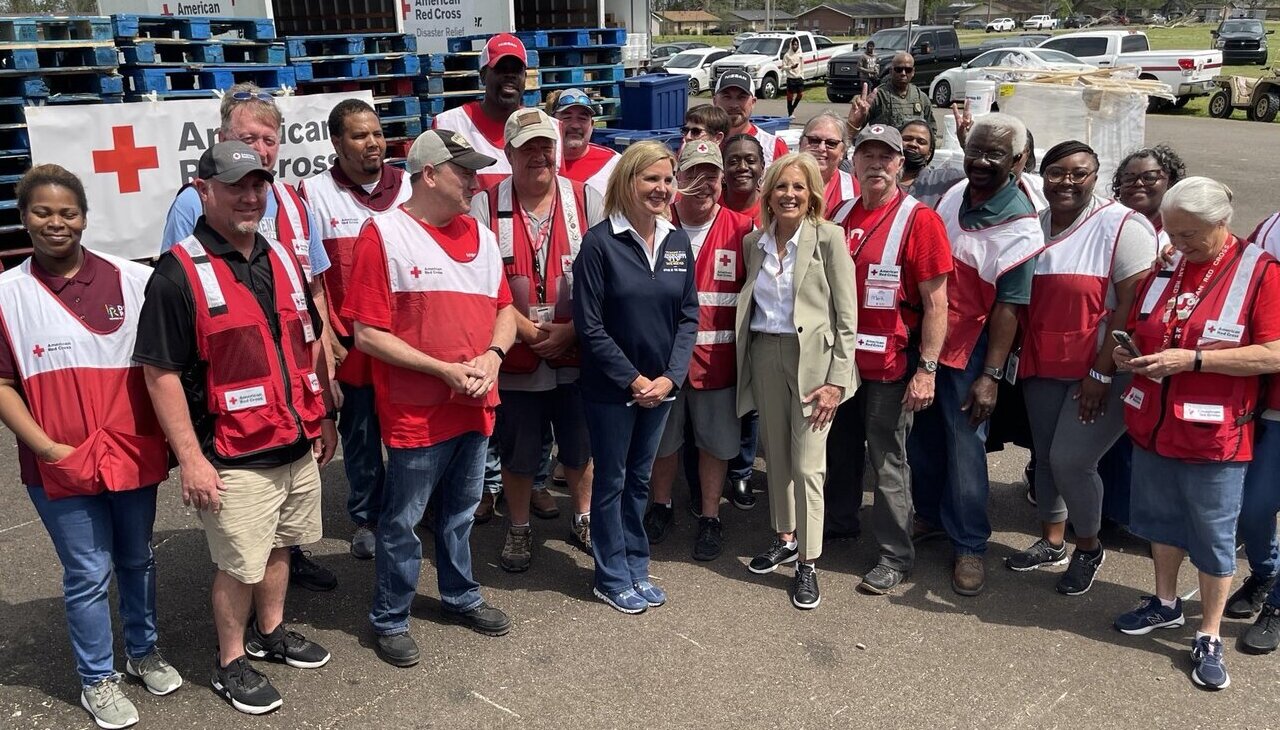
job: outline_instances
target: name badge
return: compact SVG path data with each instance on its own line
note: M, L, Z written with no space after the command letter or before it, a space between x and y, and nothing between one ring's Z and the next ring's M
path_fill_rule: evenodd
M307 375L308 384L313 394L318 394L321 390L320 382L317 375L313 372L309 372Z
M716 249L714 252L715 257L714 280L721 281L734 281L736 277L737 252L723 249Z
M1182 420L1203 423L1223 423L1225 419L1225 407L1220 405L1185 403L1183 404L1175 404L1175 413Z
M554 308L550 305L541 304L530 306L529 319L536 324L547 324L552 322L554 317Z
M1141 410L1145 395L1143 391L1131 386L1125 393L1122 399L1125 404L1137 410Z
M864 306L870 309L894 309L896 305L897 293L897 289L868 285L865 289Z
M309 257L309 240L304 238L295 238L293 241L293 250L296 255L302 257Z
M1007 357L1005 371L1005 379L1008 384L1012 386L1017 384L1018 369L1020 361L1019 351L1011 351Z
M877 281L895 283L900 283L901 277L901 267L894 265L881 265L877 264L870 267L868 271L868 281Z
M561 255L560 259L562 274L568 276L572 276L572 270L574 259L572 255L565 254L567 255Z
M1216 320L1210 320L1206 324L1202 334L1202 339L1236 343L1241 342L1244 332L1244 325Z
M309 322L303 324L304 343L312 343L317 339L313 325Z
M887 351L888 343L888 338L884 336L866 335L859 332L856 336L856 349L869 352L884 353Z
M298 292L294 292L292 295L292 300L296 310L300 312L306 311L307 307L305 294Z
M264 386L258 386L224 392L224 400L227 410L233 412L266 405L267 399Z
M664 251L663 266L664 269L672 272L687 272L687 262L688 252L685 250L671 250Z

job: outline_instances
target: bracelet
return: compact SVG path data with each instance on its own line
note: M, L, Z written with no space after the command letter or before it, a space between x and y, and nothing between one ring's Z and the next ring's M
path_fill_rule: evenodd
M1202 356L1202 352L1199 348L1195 350L1194 367L1194 372L1201 372L1203 363Z
M1096 370L1091 368L1089 372L1090 377L1099 382L1105 384L1111 384L1113 380L1113 377L1104 374Z
M500 361L505 361L506 353L500 346L493 345L488 347L486 351L489 352L493 352L498 355Z

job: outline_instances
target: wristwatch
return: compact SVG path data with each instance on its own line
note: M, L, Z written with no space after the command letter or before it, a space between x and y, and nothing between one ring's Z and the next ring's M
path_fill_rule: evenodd
M918 365L918 369L930 374L935 374L938 369L938 362L935 360L921 360Z
M1003 368L984 366L982 370L982 374L988 376L997 381L1004 379L1005 371Z

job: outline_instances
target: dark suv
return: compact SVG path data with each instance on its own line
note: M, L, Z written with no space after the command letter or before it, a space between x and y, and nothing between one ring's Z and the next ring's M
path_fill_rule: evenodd
M1215 40L1215 47L1223 52L1224 64L1246 64L1267 65L1269 51L1266 36L1275 33L1264 29L1263 21L1255 19L1232 19L1223 21L1217 29L1211 32Z

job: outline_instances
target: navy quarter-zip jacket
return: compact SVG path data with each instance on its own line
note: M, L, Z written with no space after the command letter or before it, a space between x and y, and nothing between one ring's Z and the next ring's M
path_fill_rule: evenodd
M687 234L678 227L668 235L659 252L656 267L651 271L646 253L628 230L615 234L608 219L588 229L573 265L573 317L581 354L580 390L584 399L607 403L624 403L632 399L630 385L639 374L651 379L666 375L678 388L684 384L697 333L699 310L694 274L694 259Z

